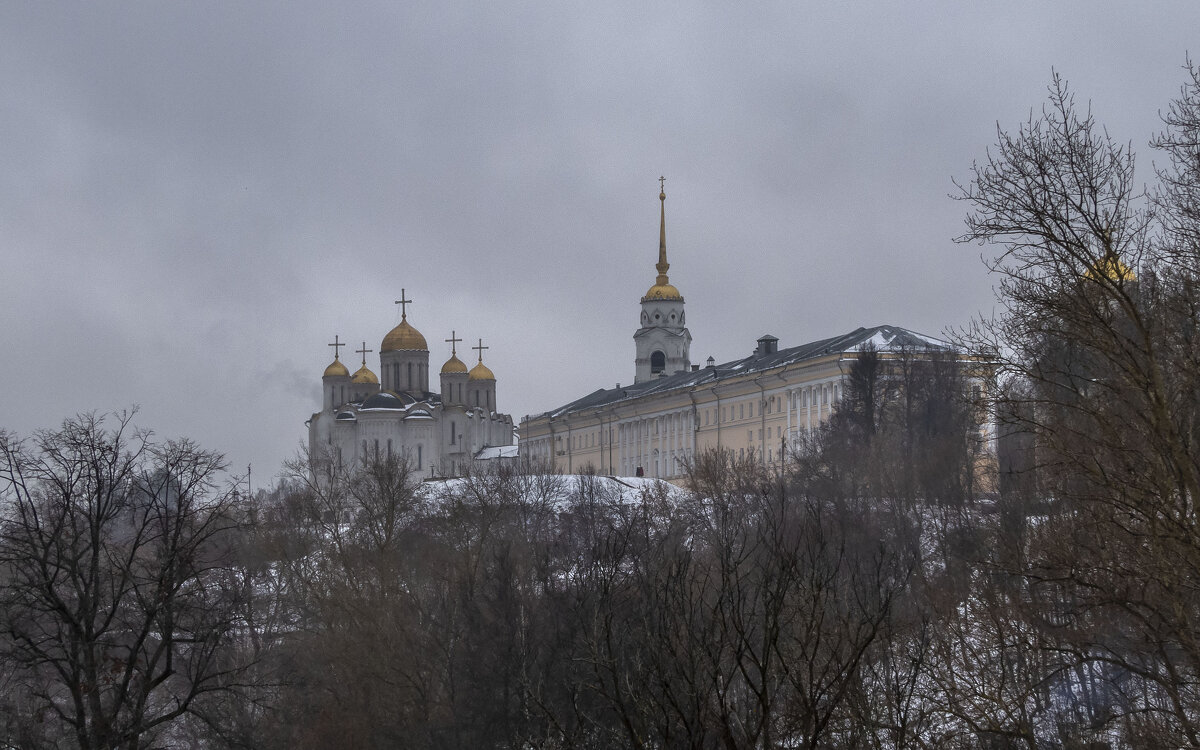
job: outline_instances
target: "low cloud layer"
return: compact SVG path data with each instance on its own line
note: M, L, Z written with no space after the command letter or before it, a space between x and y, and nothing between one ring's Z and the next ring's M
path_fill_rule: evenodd
M728 4L401 4L13 3L0 8L0 82L6 94L0 124L0 225L3 370L0 426L25 433L80 411L142 406L142 422L166 436L186 435L269 478L305 437L304 421L319 405L319 381L334 336L374 349L400 316L393 303L403 287L413 301L409 319L429 339L434 368L449 356L449 332L486 343L502 409L521 417L631 378L639 297L653 281L658 239L658 176L665 175L671 280L686 296L695 362L744 356L764 332L785 346L887 322L934 334L992 308L990 285L976 247L954 245L965 208L946 197L994 139L996 123L1013 128L1041 106L1052 69L1063 74L1115 137L1132 142L1148 181L1157 115L1184 81L1181 66L1200 21L1197 4L1029 3L977 9L959 3L732 6Z

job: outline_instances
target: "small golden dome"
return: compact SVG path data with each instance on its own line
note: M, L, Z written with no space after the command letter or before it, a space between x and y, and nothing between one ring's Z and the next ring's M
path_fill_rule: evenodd
M1136 274L1114 254L1108 253L1085 272L1084 277L1092 281L1098 281L1105 279L1114 282L1136 282Z
M477 365L472 368L469 373L469 380L496 380L495 376L489 368L480 361Z
M462 361L458 359L456 355L452 355L450 359L445 362L441 369L441 374L446 374L467 373L467 367Z
M325 370L322 377L349 377L349 372L343 363L341 363L339 359L335 358L334 362L329 365Z
M663 283L652 286L647 292L642 301L658 300L673 301L678 301L682 302L683 298L677 288L668 283Z
M384 337L381 347L381 352L404 350L428 351L426 340L423 335L407 322L406 317L402 317L402 321Z
M362 384L378 385L379 382L376 375L364 365L359 370L354 373L351 383Z

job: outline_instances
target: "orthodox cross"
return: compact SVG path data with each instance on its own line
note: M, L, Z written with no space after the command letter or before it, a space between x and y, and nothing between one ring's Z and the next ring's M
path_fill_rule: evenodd
M479 361L482 362L482 351L491 348L486 346L482 345L482 340L480 337L478 346L472 347L473 350L477 350L479 353Z
M452 343L452 356L456 356L456 348L455 344L462 341L462 339L456 337L456 332L452 329L452 334L450 338L443 341Z
M335 342L329 344L327 345L335 348L335 360L339 359L339 353L340 347L348 345L340 342L338 335L335 335Z
M365 368L365 354L373 352L373 350L367 349L365 345L365 341L362 342L362 348L355 352L363 355L362 360L363 365Z
M405 294L405 290L406 289L402 288L402 292L400 300L395 301L395 304L401 305L402 311L402 319L406 319L406 305L412 303L412 300L406 298Z
M660 192L664 192L664 190L665 176L660 176Z

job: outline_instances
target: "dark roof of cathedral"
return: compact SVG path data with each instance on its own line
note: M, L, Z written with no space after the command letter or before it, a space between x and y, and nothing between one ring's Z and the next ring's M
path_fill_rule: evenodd
M949 342L890 325L883 325L870 328L859 328L847 334L767 353L756 352L745 358L691 371L683 371L637 383L609 389L601 389L556 409L526 418L557 417L577 411L597 408L625 400L641 398L648 395L686 389L772 369L833 354L856 353L869 344L880 352L923 349L952 350L952 346ZM777 341L775 337L768 335L758 340Z

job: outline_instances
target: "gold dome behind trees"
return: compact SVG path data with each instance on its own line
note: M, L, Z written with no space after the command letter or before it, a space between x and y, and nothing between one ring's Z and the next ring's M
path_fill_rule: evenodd
M1099 281L1103 279L1116 283L1123 282L1132 282L1137 281L1135 272L1125 264L1114 253L1108 253L1100 260L1095 263L1084 273L1084 277L1091 281Z

